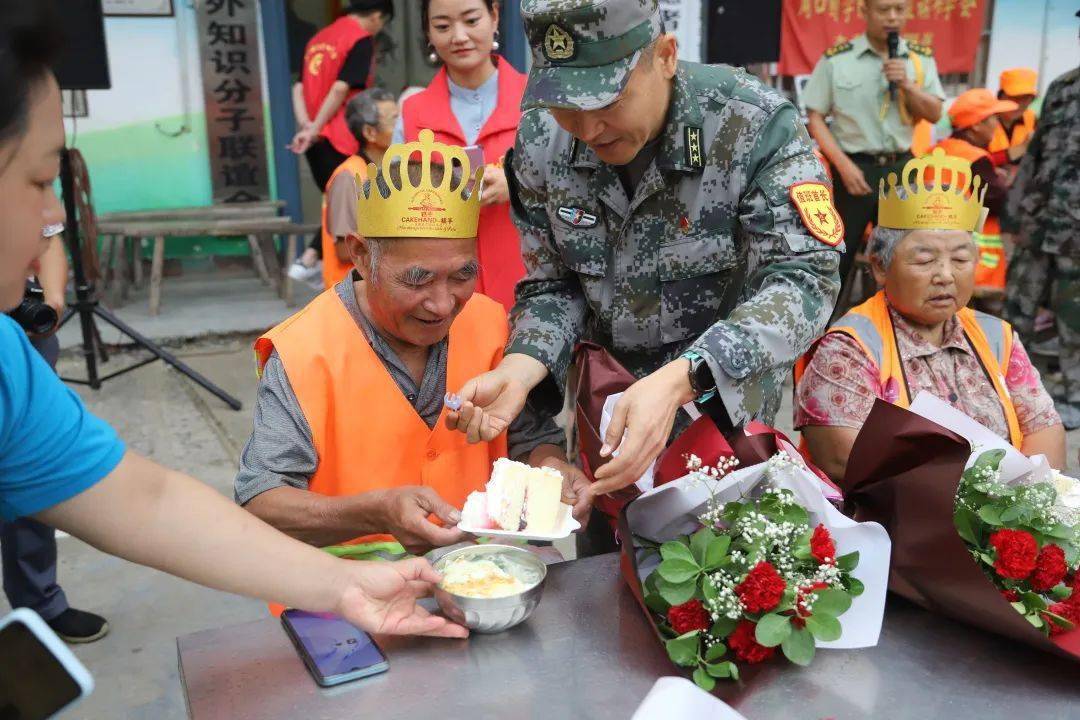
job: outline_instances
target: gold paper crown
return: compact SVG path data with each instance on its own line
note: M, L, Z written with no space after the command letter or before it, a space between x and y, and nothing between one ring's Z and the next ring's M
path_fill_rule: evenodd
M366 237L476 238L479 214L480 187L484 167L477 168L474 173L464 148L435 142L432 130L420 130L419 141L389 146L382 160L381 181L389 190L389 196L384 198L376 185L376 165L368 164L365 177L358 176L359 192L357 210L359 232ZM408 162L419 151L422 168L420 182L414 186L408 172ZM435 153L440 156L444 171L440 184L434 185L431 179L432 157ZM452 170L455 161L462 167L461 176L455 186Z
M979 227L984 216L982 202L986 190L980 177L972 172L970 162L954 156L947 156L942 148L936 148L930 155L907 161L898 180L896 173L889 173L887 190L885 179L880 180L879 191L878 224L884 227L896 229L929 229L975 231ZM907 195L901 198L897 190L898 181Z

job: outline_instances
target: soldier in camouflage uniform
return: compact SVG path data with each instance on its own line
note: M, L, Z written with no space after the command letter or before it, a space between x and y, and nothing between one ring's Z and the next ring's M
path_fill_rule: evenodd
M590 339L605 347L640 380L622 395L607 434L605 456L617 445L620 455L597 470L595 492L608 492L634 483L665 446L681 404L716 396L736 426L755 418L771 422L779 407L782 387L793 363L825 329L839 288L838 268L843 232L824 173L792 103L740 70L678 61L675 37L663 33L656 0L523 0L522 11L534 58L509 174L514 218L521 233L526 276L518 285L506 358L497 369L463 386L464 408L448 419L473 440L498 431L529 401L559 409L573 350L579 340Z
M1004 315L1028 343L1032 342L1034 319L1039 308L1048 305L1055 314L1059 343L1059 357L1063 380L1063 391L1054 400L1066 429L1080 428L1080 238L1077 227L1080 222L1080 67L1057 78L1047 90L1039 123L1008 198L1002 223L1003 232L1016 233L1016 248L1008 269Z

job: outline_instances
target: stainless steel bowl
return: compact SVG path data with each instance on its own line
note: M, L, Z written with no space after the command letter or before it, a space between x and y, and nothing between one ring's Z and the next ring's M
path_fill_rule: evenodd
M467 597L448 592L437 585L434 595L441 609L449 618L479 633L496 633L512 628L527 619L537 606L540 600L546 575L546 566L540 558L525 549L506 545L485 544L464 547L445 554L434 563L435 569L441 572L446 563L455 558L464 556L477 557L492 554L510 556L537 571L540 579L536 584L524 591L515 595L496 598L483 598Z

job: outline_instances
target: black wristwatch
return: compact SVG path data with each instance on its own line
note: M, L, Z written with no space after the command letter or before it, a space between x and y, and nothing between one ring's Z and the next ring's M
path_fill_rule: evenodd
M691 350L683 353L680 357L687 359L690 363L688 374L689 383L696 397L695 401L699 403L707 401L716 393L716 384L709 366L701 355Z

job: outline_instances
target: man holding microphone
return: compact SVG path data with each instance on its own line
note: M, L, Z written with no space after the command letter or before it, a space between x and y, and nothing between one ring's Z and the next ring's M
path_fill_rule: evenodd
M862 9L867 25L866 32L850 41L840 43L827 50L814 69L803 94L808 120L808 129L832 167L836 207L845 223L845 250L840 267L841 281L846 282L867 225L876 217L878 180L900 170L911 156L913 128L920 119L935 123L941 117L944 93L930 49L900 39L908 14L908 0L862 0ZM831 116L831 127L825 120Z

